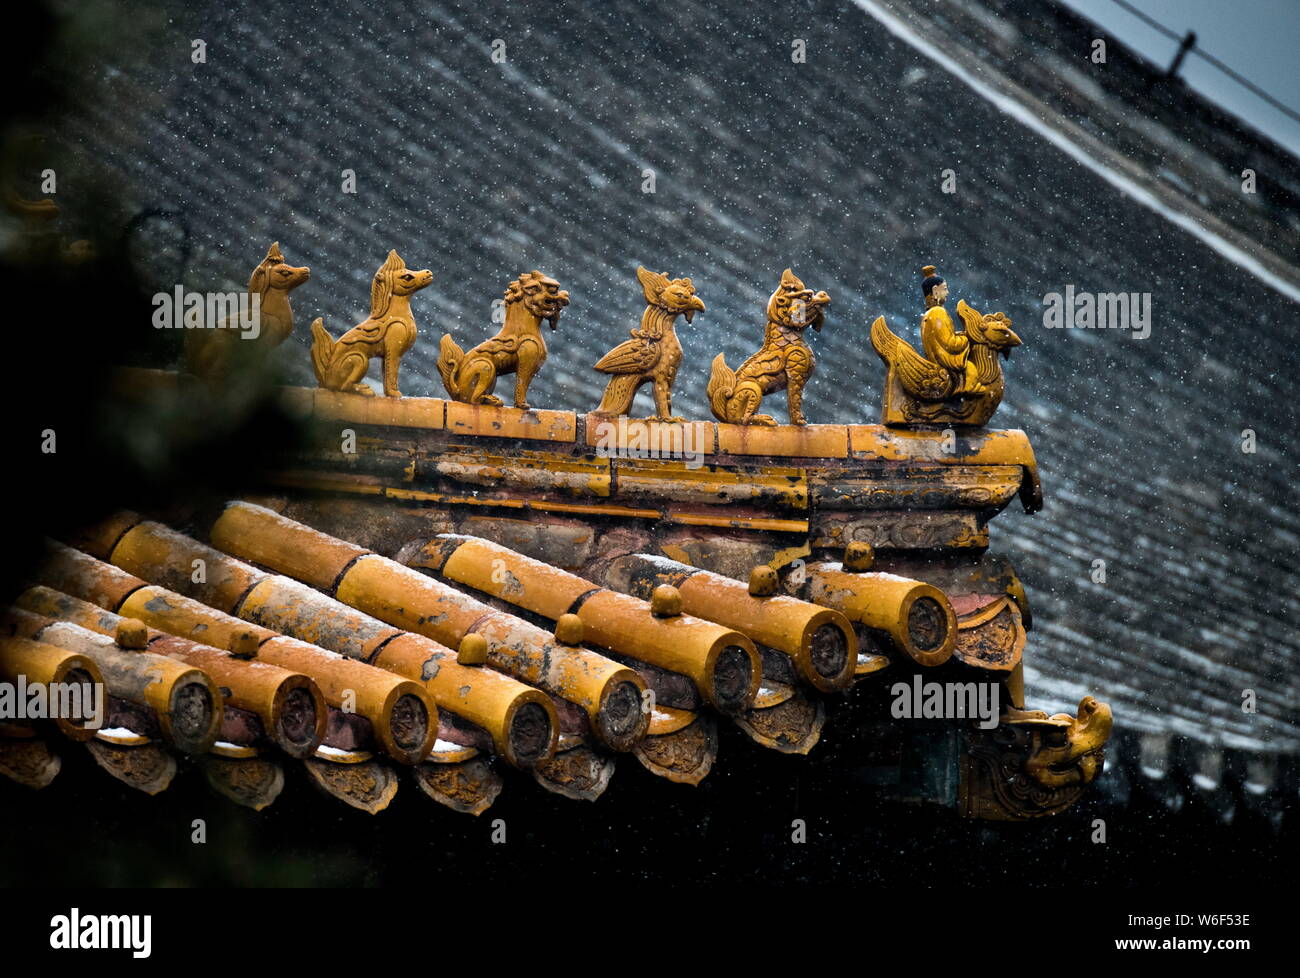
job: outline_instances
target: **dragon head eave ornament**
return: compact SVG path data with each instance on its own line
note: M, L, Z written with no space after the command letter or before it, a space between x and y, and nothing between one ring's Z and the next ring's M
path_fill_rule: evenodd
M995 820L1022 820L1057 814L1072 806L1104 769L1104 749L1113 728L1112 708L1088 695L1081 700L1075 717L1064 713L1049 717L1042 711L1022 711L1013 719L1006 718L990 732L973 732L967 755L963 780L964 807L966 815Z
M924 266L923 288L927 309L920 326L922 345L921 353L890 330L882 315L873 322L870 333L872 346L888 368L882 404L882 423L895 426L925 424L984 426L999 406L1006 387L999 356L1008 359L1011 349L1022 342L1011 327L1011 320L1002 312L982 314L960 300L956 309L965 329L958 331L944 305L949 293L945 281L936 274L935 266Z
M1104 764L1103 750L1112 730L1113 718L1109 705L1086 695L1080 702L1076 716L1057 714L1047 719L1042 725L1054 728L1057 736L1051 740L1036 736L1031 737L1033 748L1025 763L1025 772L1045 789L1090 784L1101 771ZM1026 719L1022 724L1036 727L1041 724Z

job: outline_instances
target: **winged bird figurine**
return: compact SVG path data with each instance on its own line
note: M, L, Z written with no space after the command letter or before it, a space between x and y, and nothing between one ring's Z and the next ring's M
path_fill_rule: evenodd
M985 425L1000 403L1006 387L998 354L1008 358L1010 349L1022 343L1011 327L1011 320L1002 313L981 314L960 300L956 308L965 330L958 332L943 305L948 293L945 282L935 274L934 266L926 266L924 287L928 309L921 323L922 354L890 330L882 315L871 326L871 343L887 368L882 420L887 424L907 424L911 423Z
M637 273L647 304L639 327L631 331L631 338L612 349L596 363L594 369L611 375L600 404L593 414L604 418L629 414L636 393L645 383L652 383L656 411L652 421L682 421L671 415L672 388L682 357L682 349L674 330L675 317L683 314L690 323L694 314L706 309L689 278L671 279L640 266Z

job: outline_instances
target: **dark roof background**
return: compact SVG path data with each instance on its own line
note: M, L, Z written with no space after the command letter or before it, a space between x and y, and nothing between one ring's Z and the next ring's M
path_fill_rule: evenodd
M573 295L531 399L538 406L590 410L603 386L589 365L628 334L644 306L633 274L637 265L693 278L709 310L679 332L687 352L674 407L703 418L707 364L720 349L734 366L760 342L765 302L785 266L834 299L804 409L813 422L876 421L883 371L866 338L877 313L910 338L919 315L918 268L936 262L959 299L1009 313L1025 342L1008 364L1008 393L994 424L1028 429L1041 462L1047 507L1035 517L1008 512L993 526L994 548L1013 558L1036 610L1027 656L1030 700L1071 710L1085 692L1112 702L1119 724L1256 749L1295 751L1299 520L1291 503L1296 471L1296 305L1012 121L846 0L801 0L773 9L737 0L662 5L613 0L597 4L413 3L393 7L318 3L198 4L152 24L148 62L107 65L67 130L89 165L112 172L131 205L179 210L194 233L190 287L239 287L273 238L313 276L294 296L298 333L283 350L298 382L310 383L306 323L319 314L336 336L368 313L369 280L391 246L436 281L413 302L422 337L402 368L406 395L439 395L435 364L438 337L450 330L464 346L491 334L490 304L517 273L537 267L557 277ZM1081 290L1153 292L1152 336L1043 329L1042 296L1070 284ZM1007 24L1038 17L1038 5L997 4ZM207 64L190 63L190 39L207 41ZM1244 688L1257 691L1259 714L1242 713ZM1257 431L1258 452L1242 454L1242 429ZM342 170L356 171L357 194L341 193ZM942 170L955 170L957 193L940 193ZM1105 585L1089 580L1094 559L1107 561ZM806 41L807 63L791 63L792 40ZM506 41L506 63L490 59L495 38ZM645 169L655 171L655 193L642 192ZM936 27L936 45L960 43Z

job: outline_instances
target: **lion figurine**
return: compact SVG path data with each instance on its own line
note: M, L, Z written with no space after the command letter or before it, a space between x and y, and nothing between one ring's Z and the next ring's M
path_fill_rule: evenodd
M498 379L505 374L516 373L514 406L528 410L527 393L531 382L547 358L548 350L539 324L546 319L552 331L556 329L561 311L569 304L569 292L560 289L558 281L538 271L521 274L504 292L505 320L501 330L493 337L464 353L449 333L442 337L437 367L445 389L454 400L471 404L502 405L502 399L493 394Z

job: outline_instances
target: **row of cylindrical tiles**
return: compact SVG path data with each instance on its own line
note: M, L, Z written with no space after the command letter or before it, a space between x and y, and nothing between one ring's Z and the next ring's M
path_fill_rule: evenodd
M781 593L775 571L760 565L747 584L655 555L629 554L610 563L600 582L585 579L487 540L450 533L408 544L401 563L249 503L234 502L210 528L210 545L134 514L119 514L82 535L77 549L52 541L28 588L7 613L0 647L0 677L36 683L97 683L108 691L107 732L61 717L55 725L59 735L126 746L153 740L187 754L242 758L268 752L317 763L355 762L376 754L405 765L454 765L494 757L533 774L543 786L573 797L595 797L605 787L615 754L631 751L648 770L672 780L698 784L716 757L716 715L730 717L760 745L805 753L819 736L824 696L839 694L895 657L935 666L953 654L956 618L942 591L921 582L820 561L807 567L806 600Z

